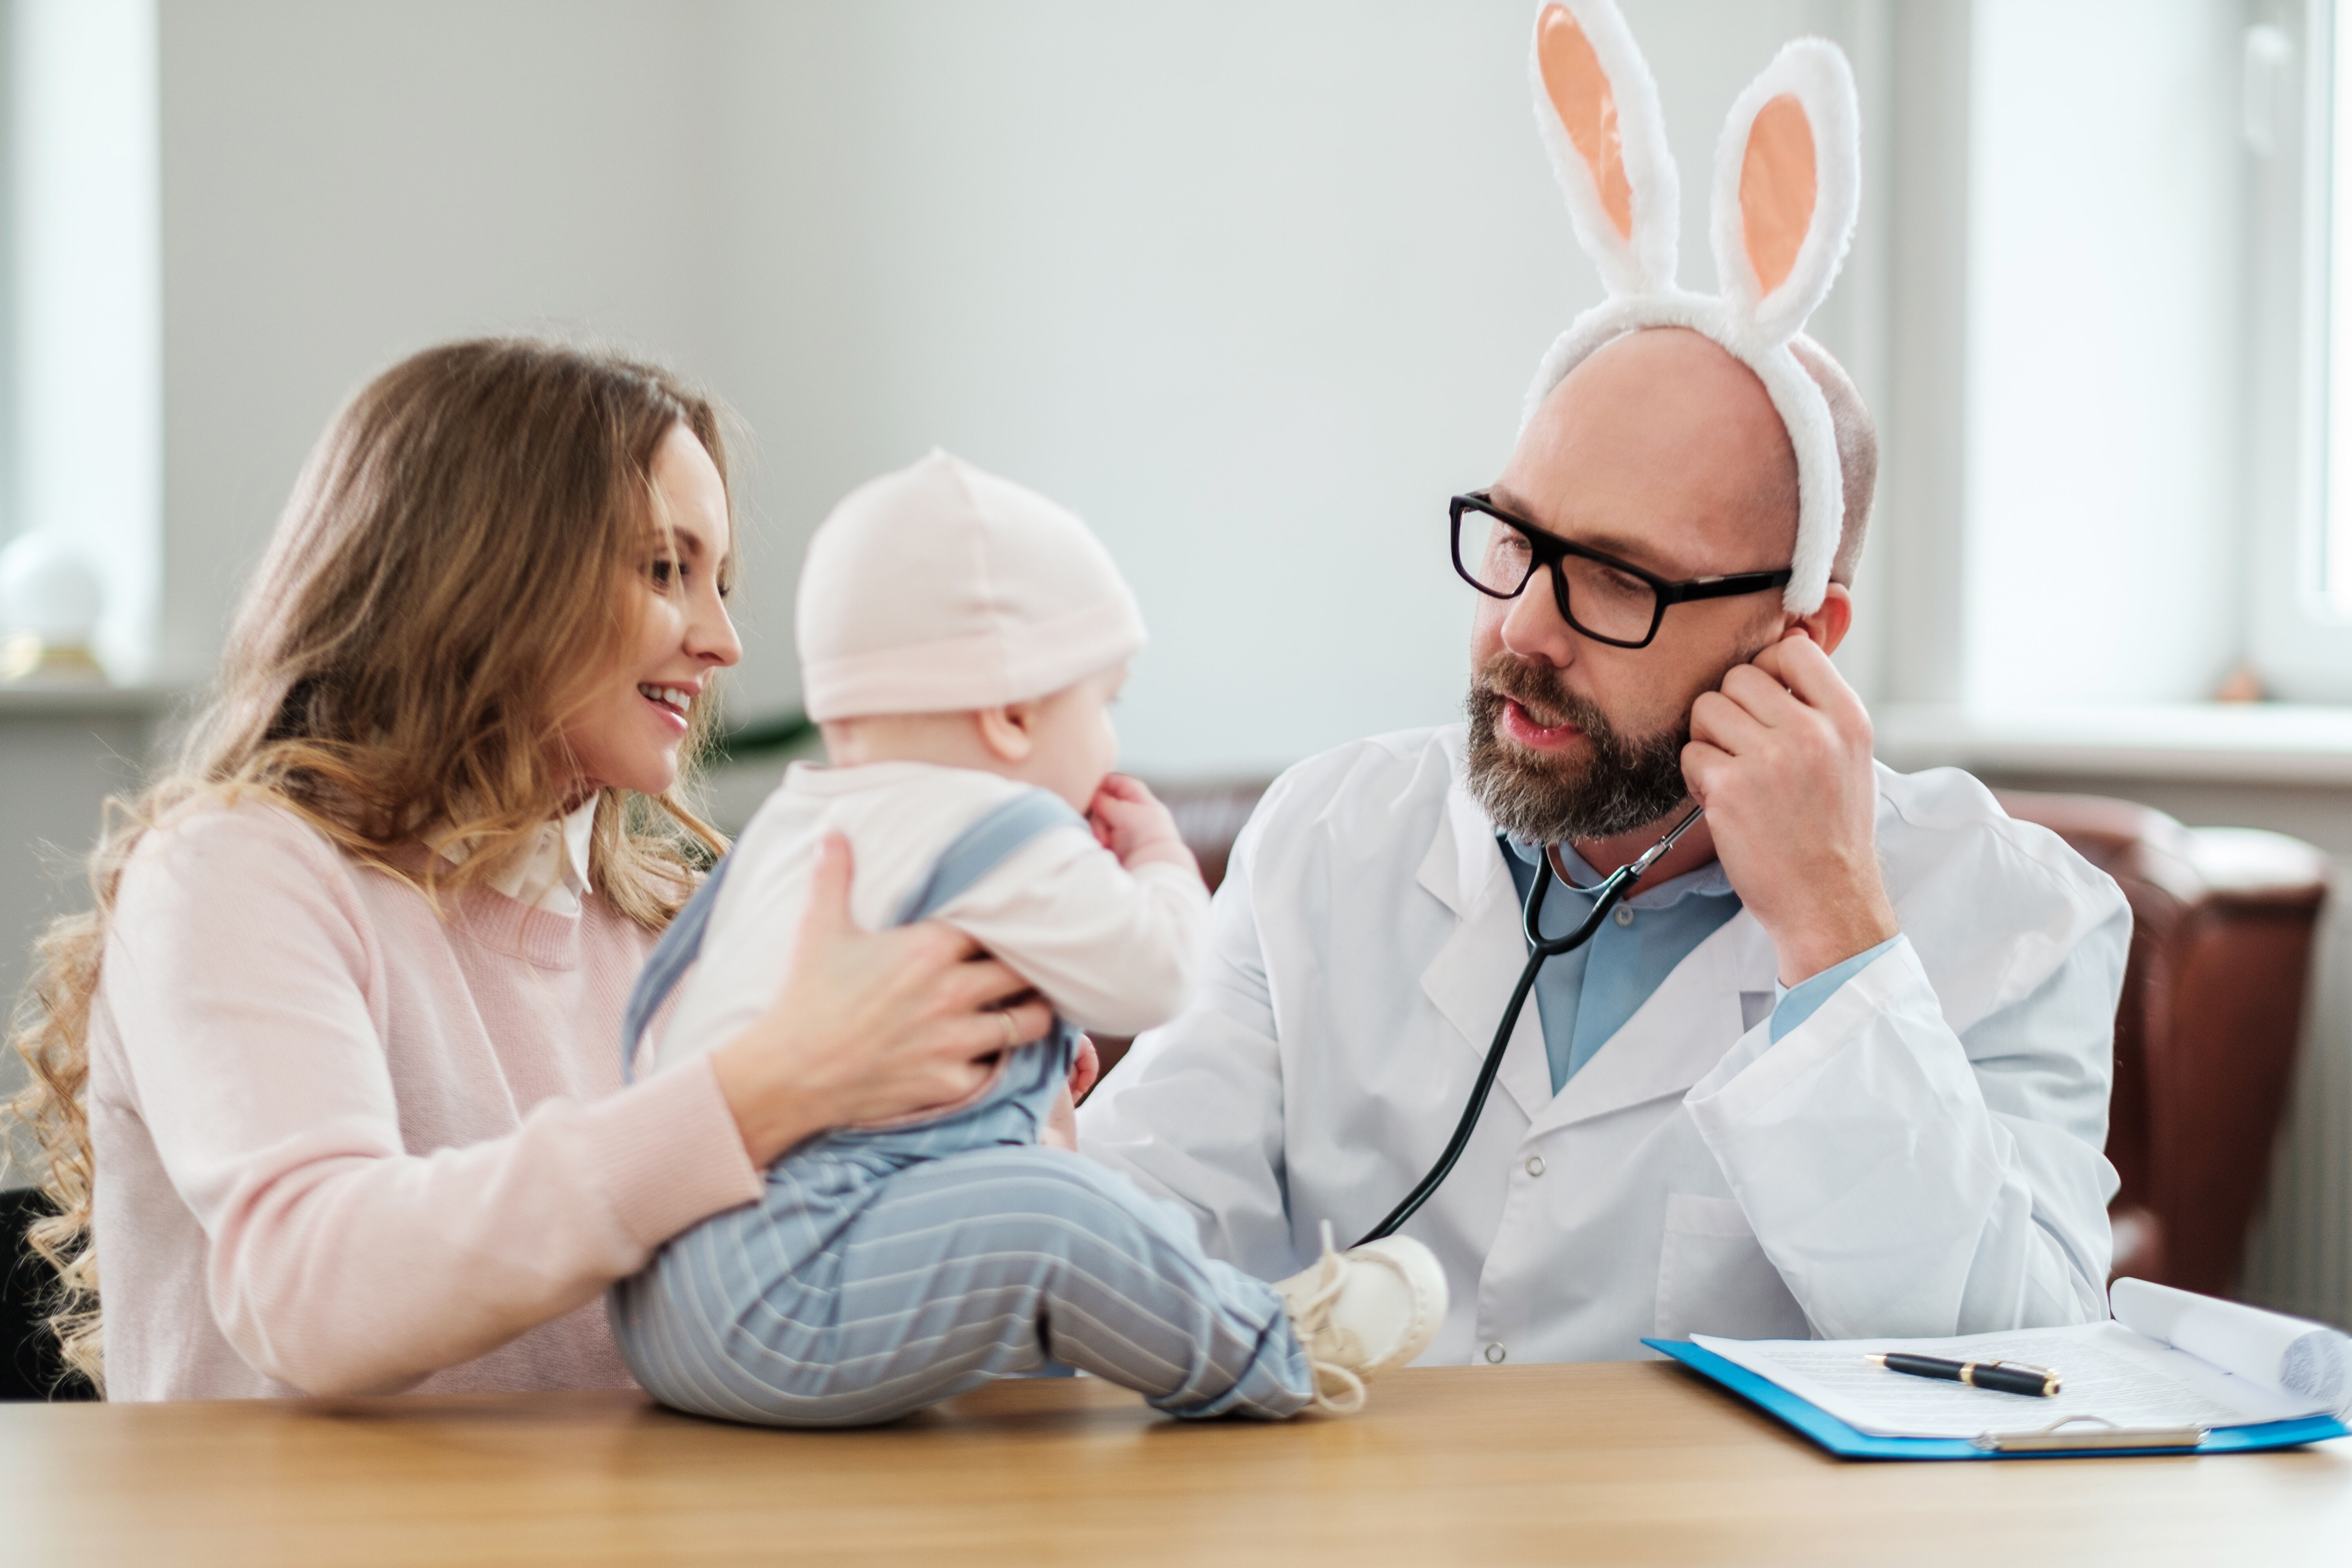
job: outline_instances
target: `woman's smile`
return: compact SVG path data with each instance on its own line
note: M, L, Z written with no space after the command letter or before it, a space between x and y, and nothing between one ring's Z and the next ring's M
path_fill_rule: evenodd
M638 694L654 707L657 721L681 737L687 732L691 704L698 694L700 684L698 680L691 684L669 683L640 683L636 689Z

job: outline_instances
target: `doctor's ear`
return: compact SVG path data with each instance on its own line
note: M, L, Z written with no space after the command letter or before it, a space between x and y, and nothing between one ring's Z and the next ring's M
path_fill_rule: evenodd
M1806 616L1783 615L1783 638L1799 630L1826 653L1833 653L1851 629L1853 611L1850 590L1843 584L1832 583L1827 585L1820 606Z
M1034 700L974 710L973 717L982 742L992 755L1005 763L1018 763L1027 760L1034 749L1038 706Z

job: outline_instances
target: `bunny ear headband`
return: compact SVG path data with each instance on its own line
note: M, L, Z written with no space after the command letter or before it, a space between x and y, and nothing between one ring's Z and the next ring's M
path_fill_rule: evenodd
M1598 265L1608 296L1577 319L1547 353L1527 397L1526 418L1583 359L1614 338L1643 328L1681 327L1702 332L1757 373L1788 430L1798 463L1800 514L1793 573L1783 600L1791 613L1810 614L1822 604L1843 523L1843 479L1828 401L1789 347L1829 292L1854 231L1859 195L1858 101L1847 61L1835 46L1812 37L1789 43L1733 104L1718 145L1711 202L1711 238L1723 290L1719 297L1693 294L1676 285L1679 182L1666 142L1656 85L1613 0L1547 0L1538 12L1530 64L1538 121L1580 244Z

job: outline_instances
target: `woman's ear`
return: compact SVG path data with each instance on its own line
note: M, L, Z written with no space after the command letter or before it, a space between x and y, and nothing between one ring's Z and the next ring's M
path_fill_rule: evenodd
M976 710L973 716L983 746L997 761L1016 765L1028 760L1035 745L1036 704L1033 700Z

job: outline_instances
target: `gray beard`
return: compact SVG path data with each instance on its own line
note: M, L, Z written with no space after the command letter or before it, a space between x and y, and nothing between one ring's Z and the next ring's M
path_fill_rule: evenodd
M1497 829L1525 843L1551 844L1612 837L1655 822L1683 804L1689 795L1679 755L1690 738L1687 714L1672 729L1644 737L1621 737L1595 704L1565 689L1550 667L1526 663L1505 653L1474 678L1467 699L1468 735L1465 783ZM1546 757L1505 741L1498 729L1505 700L1515 699L1549 721L1571 722L1592 742L1590 755L1573 759Z

